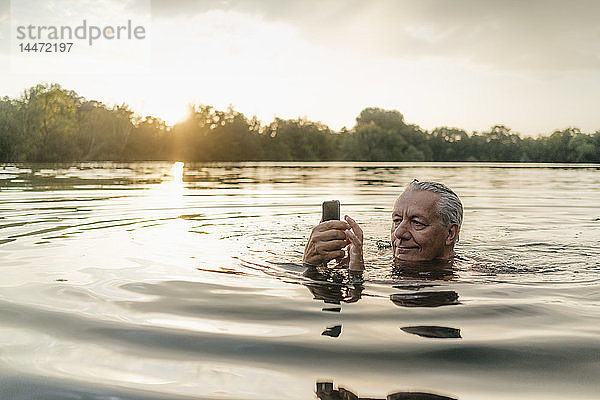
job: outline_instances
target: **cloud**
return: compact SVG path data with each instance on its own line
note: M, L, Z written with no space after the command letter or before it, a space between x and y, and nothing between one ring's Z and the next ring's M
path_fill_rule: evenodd
M111 53L104 58L112 68L102 68L97 80L76 62L90 62L90 57L64 58L63 74L50 71L45 63L37 63L43 71L35 74L9 68L8 58L0 53L3 94L14 95L27 86L42 81L58 81L88 97L119 103L124 100L142 112L172 118L187 101L206 103L222 108L231 103L247 115L256 114L265 121L276 115L286 118L304 115L314 120L321 120L335 128L352 125L353 118L365 107L372 106L400 110L408 120L429 129L440 125L459 126L468 130L483 130L496 123L503 123L522 133L546 132L557 127L575 125L587 131L599 128L595 102L600 88L600 28L595 20L600 10L600 2L540 0L495 2L475 0L397 0L310 0L294 1L242 0L152 0L149 30L150 59L142 58L131 63L135 74L125 74L121 65L127 57ZM104 1L119 17L147 15L149 0ZM0 8L0 33L4 24L9 26L4 32L9 38L10 20L5 1ZM9 40L1 40L0 46L8 53Z
M341 50L369 57L396 59L443 59L471 63L499 70L557 74L578 71L600 71L600 24L596 21L600 11L600 2L593 0L576 0L567 2L559 0L508 0L498 1L462 0L412 0L408 1L374 0L367 2L359 0L301 0L291 1L269 0L150 0L153 19L181 20L185 24L187 20L212 11L226 11L245 14L269 22L285 24L298 31L305 40L319 46ZM0 37L8 38L10 26L9 11L10 1L0 1ZM132 14L148 12L148 0L127 0L119 3L123 11ZM4 39L0 51L7 52L8 44ZM47 5L53 2L39 2Z
M227 10L250 14L270 21L289 24L299 31L306 39L322 46L341 48L371 57L392 58L452 58L498 69L546 72L567 72L575 70L596 70L600 68L600 25L596 22L600 11L600 1L580 0L567 2L555 0L506 0L499 2L472 0L444 1L440 0L402 1L383 0L365 1L311 0L294 1L260 0L228 1L222 0L191 1L152 0L153 18L186 18L213 10Z
M9 20L10 12L10 2L0 2L0 53L8 51L8 42L10 27L10 18Z

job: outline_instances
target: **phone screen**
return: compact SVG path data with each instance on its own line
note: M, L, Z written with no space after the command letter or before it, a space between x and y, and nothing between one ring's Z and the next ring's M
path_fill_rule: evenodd
M340 204L339 200L332 200L330 201L326 201L322 203L322 221L335 220L340 220Z

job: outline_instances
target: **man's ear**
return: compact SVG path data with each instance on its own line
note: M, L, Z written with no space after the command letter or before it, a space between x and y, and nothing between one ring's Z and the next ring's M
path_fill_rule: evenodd
M460 228L458 224L454 223L453 223L448 226L448 234L445 243L446 245L450 245L454 244L458 241Z

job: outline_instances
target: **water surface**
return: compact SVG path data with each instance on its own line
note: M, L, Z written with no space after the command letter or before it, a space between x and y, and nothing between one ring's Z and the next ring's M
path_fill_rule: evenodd
M317 399L348 390L362 397L385 398L388 394L413 391L463 399L598 399L600 385L600 165L467 164L251 163L239 164L87 163L72 165L5 165L0 170L0 399ZM457 250L460 258L453 272L437 274L399 273L390 268L392 252L388 247L391 207L401 188L413 179L441 181L454 189L464 202L465 218ZM353 216L364 228L366 269L363 283L339 270L325 276L305 276L300 262L307 235L320 218L320 202L339 198L343 213Z

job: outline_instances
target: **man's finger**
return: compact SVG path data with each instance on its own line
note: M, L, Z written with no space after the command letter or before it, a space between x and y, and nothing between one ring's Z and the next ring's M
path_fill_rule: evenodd
M336 220L331 220L323 222L322 222L315 227L318 231L323 231L335 229L340 230L344 230L349 229L349 225L346 221Z
M313 236L315 240L322 241L327 241L339 239L345 239L345 235L344 230L332 229L326 231L318 232Z
M347 246L347 241L345 240L329 240L331 241L327 241L319 242L317 246L319 252L321 252L337 250L341 249Z
M350 217L346 215L345 218L345 219L348 223L357 237L362 238L363 236L363 232L359 225L357 224L355 220Z
M334 251L324 252L324 257L329 261L333 259L336 259L345 257L346 254L344 250L338 250Z
M362 245L362 243L360 239L350 230L346 230L345 233L346 235L350 240L352 244L358 246Z

